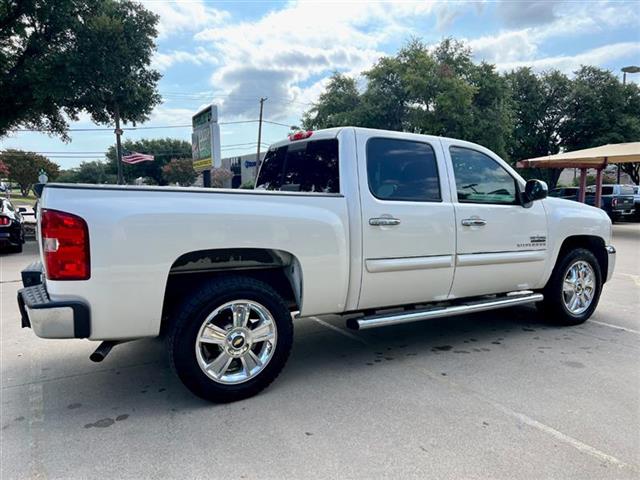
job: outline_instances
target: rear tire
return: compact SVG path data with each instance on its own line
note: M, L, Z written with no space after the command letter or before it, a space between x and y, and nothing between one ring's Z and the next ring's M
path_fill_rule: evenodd
M212 280L201 287L178 308L168 336L169 352L172 366L183 383L196 395L212 402L223 403L239 400L255 395L268 386L280 373L289 356L293 339L293 327L290 312L282 298L269 285L248 277L233 276Z
M549 322L558 325L577 325L585 322L594 312L598 304L602 286L602 275L598 261L591 251L581 248L567 251L563 257L559 258L548 282L543 291L544 300L536 304Z

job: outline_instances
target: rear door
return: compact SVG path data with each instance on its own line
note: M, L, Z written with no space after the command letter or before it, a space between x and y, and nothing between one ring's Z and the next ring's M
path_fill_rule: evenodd
M537 201L527 208L523 207L520 201L518 180L502 160L489 151L479 146L447 139L443 141L446 155L450 158L455 200L457 242L456 271L451 296L457 298L527 289L531 288L539 282L545 266L547 243L547 222L543 202Z
M361 130L356 130L356 137L361 205L363 250L362 282L359 305L361 309L447 299L453 278L453 262L455 239L454 213L448 185L446 169L439 139L425 136Z

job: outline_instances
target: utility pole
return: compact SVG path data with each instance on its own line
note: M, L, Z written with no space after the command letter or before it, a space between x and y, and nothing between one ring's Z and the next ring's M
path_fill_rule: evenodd
M121 136L123 132L120 126L120 122L119 107L116 106L115 113L115 125L116 127L114 132L116 135L116 145L117 167L117 181L119 185L124 184L123 174L122 157Z
M262 124L263 112L263 108L264 102L268 99L264 97L260 97L260 109L259 118L258 137L257 150L256 161L256 166L260 166L260 156L261 138Z

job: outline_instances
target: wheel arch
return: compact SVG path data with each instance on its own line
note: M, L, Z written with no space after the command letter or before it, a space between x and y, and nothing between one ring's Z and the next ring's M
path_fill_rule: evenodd
M160 328L160 334L165 334L175 308L199 283L218 277L231 274L247 276L267 283L279 293L292 311L301 309L303 300L303 277L302 266L299 260L294 254L282 250L263 248L223 248L192 251L180 255L172 264L166 280Z
M602 283L606 281L608 269L608 256L606 250L606 244L604 238L594 235L573 235L564 239L560 248L554 264L554 268L566 253L577 248L583 248L590 251L596 257L601 271Z

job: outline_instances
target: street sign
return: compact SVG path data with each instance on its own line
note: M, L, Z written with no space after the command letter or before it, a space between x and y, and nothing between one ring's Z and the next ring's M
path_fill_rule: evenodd
M192 138L192 156L194 169L198 172L208 170L212 167L221 167L220 132L218 122L218 117L217 106L210 105L192 117L192 125L193 129Z

